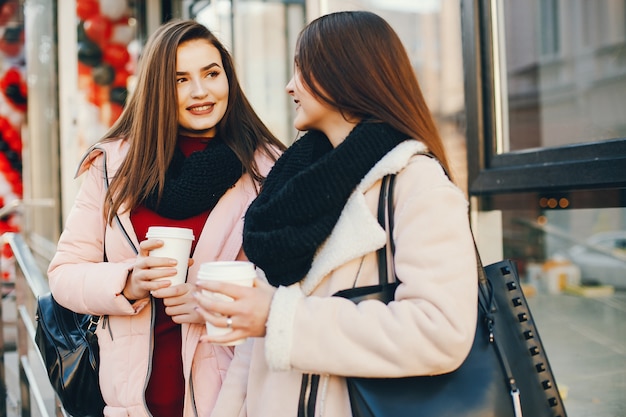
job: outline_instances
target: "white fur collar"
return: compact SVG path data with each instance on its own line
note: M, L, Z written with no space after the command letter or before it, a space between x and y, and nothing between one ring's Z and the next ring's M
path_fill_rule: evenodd
M381 159L366 175L348 200L333 230L323 245L318 249L309 272L299 284L304 294L310 295L325 276L338 267L352 260L374 251L383 246L386 240L386 233L368 207L364 195L373 185L387 174L396 173L406 166L413 155L426 152L427 148L422 142L415 140L410 140L402 142Z

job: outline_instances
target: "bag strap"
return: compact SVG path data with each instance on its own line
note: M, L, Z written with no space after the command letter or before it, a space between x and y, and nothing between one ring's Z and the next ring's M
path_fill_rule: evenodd
M388 276L390 275L394 278L392 282L397 281L393 266L393 255L395 252L395 245L391 235L393 228L393 186L395 178L395 174L390 174L383 177L379 196L378 207L378 223L385 229L387 237L387 242L385 246L377 250L377 255L379 275L379 282L381 286L385 286L390 285ZM391 256L392 262L387 262L388 256ZM391 266L391 272L389 269Z
M129 244L137 256L139 252L135 245L130 237L129 233L127 231L124 227L117 213L116 213L114 218L118 226L122 232L126 240ZM103 154L103 160L104 182L105 190L108 191L110 183L109 181L107 163L107 154L105 149L99 146L93 148L100 150ZM105 255L106 258L106 252Z
M377 251L378 257L379 279L381 285L387 282L389 273L397 282L393 260L393 255L395 255L395 244L392 235L394 222L393 207L393 188L396 174L388 174L383 178L379 196L378 209L378 220L381 225L387 232L387 245ZM482 308L489 312L489 308L493 303L493 295L492 291L484 291L488 283L473 233L472 234L472 239L476 256L477 264L478 280L480 284L479 290L483 293L479 300L482 304ZM439 162L438 158L434 154L427 152L418 154L429 157ZM439 164L448 178L451 179L450 174L443 165ZM388 252L389 250L392 261L387 266Z

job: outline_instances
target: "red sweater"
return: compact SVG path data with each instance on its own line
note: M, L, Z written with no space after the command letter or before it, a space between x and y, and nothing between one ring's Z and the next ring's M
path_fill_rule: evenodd
M166 314L162 299L155 298L155 305L154 344L152 360L152 368L145 394L146 402L148 408L154 417L181 417L183 413L185 381L183 375L181 348L182 350L181 327L172 321L171 317ZM162 217L155 212L141 205L131 212L131 222L140 242L144 239L149 226L167 226L193 228L195 238L192 244L191 254L193 254L197 240L205 224L209 211L184 220L175 220ZM204 149L207 145L207 141L194 138L180 137L178 143L180 148L187 157L193 152Z

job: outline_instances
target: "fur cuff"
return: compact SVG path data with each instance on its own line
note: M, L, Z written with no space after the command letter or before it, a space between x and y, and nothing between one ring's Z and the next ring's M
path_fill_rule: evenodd
M290 363L293 335L293 329L296 309L299 301L304 297L299 284L295 284L288 287L279 287L273 297L268 318L266 325L265 348L265 355L267 363L270 369L274 371L286 371L291 369Z

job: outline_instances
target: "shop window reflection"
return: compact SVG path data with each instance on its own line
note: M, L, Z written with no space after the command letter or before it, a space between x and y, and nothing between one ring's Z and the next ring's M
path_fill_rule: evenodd
M505 40L504 44L506 61L502 69L508 93L505 99L508 109L507 120L509 141L507 149L513 151L542 147L555 147L570 144L626 137L623 111L626 101L626 1L611 1L561 2L554 0L517 1L506 0L501 3L504 23L497 36Z
M567 209L561 206L566 198L554 198L540 197L539 202L542 210L506 210L502 212L503 219L504 257L515 259L532 292L545 292L553 294L579 291L578 286L589 287L605 286L611 293L615 290L626 290L626 208L585 209ZM565 267L558 276L552 276L549 271L556 266ZM552 282L555 278L559 282Z

